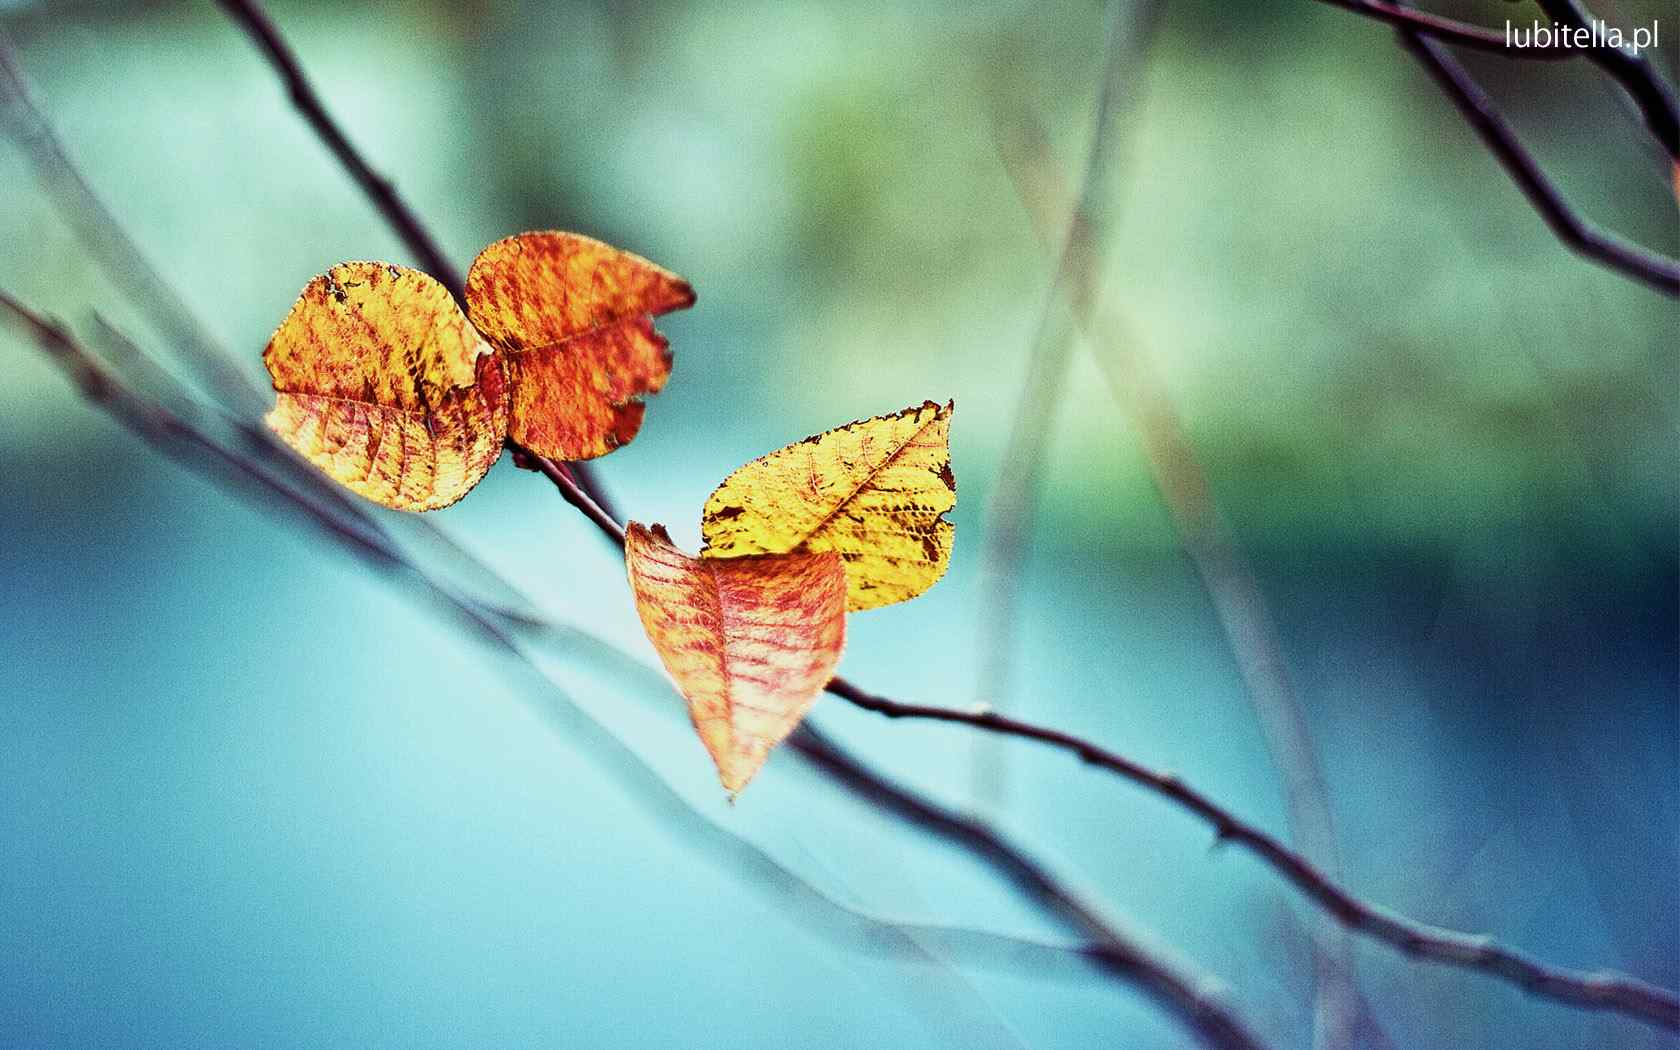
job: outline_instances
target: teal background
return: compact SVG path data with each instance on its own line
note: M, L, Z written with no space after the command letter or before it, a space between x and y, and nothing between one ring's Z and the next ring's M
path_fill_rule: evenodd
M1187 1038L1136 993L1089 977L943 952L917 961L860 946L686 833L541 683L274 508L254 508L153 453L83 401L36 350L7 329L0 352L0 1046L1187 1046ZM1675 303L1565 252L1384 27L1323 4L1168 4L1123 141L1102 283L1162 372L1273 608L1327 782L1349 886L1417 918L1495 935L1558 964L1613 967L1680 987L1680 556ZM678 364L638 440L599 465L620 507L695 547L704 496L740 462L819 429L930 398L954 398L957 548L950 576L916 602L854 617L843 672L891 695L965 707L977 698L978 575L983 519L1052 269L997 155L999 102L1033 113L1068 173L1083 164L1103 55L1098 4L279 4L271 10L348 131L464 265L483 244L523 228L576 228L652 257L693 281L699 305L663 321ZM255 382L263 343L307 279L344 258L413 261L295 115L266 64L212 4L13 3L0 9L41 108L114 213ZM1054 425L1038 526L1023 577L1014 710L1178 772L1267 829L1286 827L1280 790L1227 646L1153 487L1131 423L1083 347ZM553 615L626 649L633 667L573 638L541 648L559 688L622 736L705 817L747 837L832 895L883 914L1060 938L972 861L848 802L788 753L730 808L639 632L616 555L541 482L503 462L466 501L431 518ZM1273 1047L1311 1046L1307 908L1272 875L1178 811L1050 752L1010 743L999 820L1214 976ZM1533 65L1467 56L1572 201L1596 220L1672 255L1680 236L1666 169L1610 85L1583 63ZM1455 1048L1672 1047L1673 1038L1360 944L1359 984L1390 1046ZM0 288L91 333L96 310L168 362L176 351L99 271L9 140L0 143ZM884 721L828 698L812 719L883 769L958 804L973 798L976 743L964 730ZM1441 8L1487 24L1536 17L1531 4L1470 3ZM1624 3L1625 25L1675 18L1672 4Z

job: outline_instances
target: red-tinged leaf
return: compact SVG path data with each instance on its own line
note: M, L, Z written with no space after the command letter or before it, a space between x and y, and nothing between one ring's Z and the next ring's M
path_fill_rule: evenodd
M653 328L652 317L692 305L695 296L687 282L645 259L581 235L550 231L521 234L492 244L477 256L468 273L465 295L471 320L504 357L510 384L509 438L533 451L555 459L574 460L598 457L633 439L644 417L641 398L662 389L673 363L665 339Z
M279 398L266 421L284 441L336 480L369 499L402 510L431 510L456 502L481 479L500 455L506 430L507 399L502 371L491 350L440 283L419 271L377 262L344 262L309 283L263 352Z
M626 539L626 564L638 611L649 639L688 702L691 718L731 797L739 793L763 764L771 750L796 727L834 673L843 646L847 581L838 555L832 552L771 555L723 560L692 558L675 547L662 527L630 523Z

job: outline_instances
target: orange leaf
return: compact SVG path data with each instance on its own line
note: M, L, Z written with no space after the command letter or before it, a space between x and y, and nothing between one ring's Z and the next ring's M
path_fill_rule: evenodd
M279 396L266 421L289 445L335 479L365 497L400 510L431 510L456 502L478 482L499 457L506 429L507 398L502 372L494 356L442 285L419 271L375 262L348 262L311 281L265 348L264 360Z
M693 558L675 548L662 526L645 527L631 522L626 535L626 564L640 619L661 660L688 701L691 718L731 797L739 793L763 764L772 748L794 729L833 675L844 640L846 578L836 553L774 555L723 560Z
M573 460L598 457L633 439L644 416L640 397L661 390L673 363L665 339L653 328L652 317L692 305L695 293L684 280L642 258L578 234L536 231L498 241L479 254L468 271L465 296L473 323L503 354L509 379L511 403L508 435L513 441L550 458Z

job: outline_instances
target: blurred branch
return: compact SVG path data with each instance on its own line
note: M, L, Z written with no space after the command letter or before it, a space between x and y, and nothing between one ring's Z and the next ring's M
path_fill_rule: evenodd
M1125 383L1109 375L1114 394L1135 419L1151 474L1187 553L1214 608L1275 770L1281 779L1291 830L1305 854L1337 876L1339 860L1327 791L1307 726L1287 670L1274 624L1255 574L1227 531L1207 477L1164 384L1145 369L1142 356L1114 342L1110 356L1097 355L1106 374L1117 356L1130 366ZM1074 332L1048 336L1065 300L1075 328L1094 338L1102 299L1100 267L1115 190L1104 184L1104 130L1116 118L1117 70L1111 64L1095 141L1082 182L1072 196L1063 188L1041 127L1017 109L1007 131L999 127L999 147L1040 239L1049 243L1071 198L1073 205L1050 299L1045 303L1034 360L1006 456L988 552L997 547L992 591L981 599L987 616L998 617L992 606L1014 607L1006 554L1021 544L1015 529L1024 529L1035 477L1041 472L1046 429L1071 355ZM1314 937L1316 1004L1315 1045L1332 1050L1349 1044L1360 1003L1351 949L1343 932L1330 926ZM983 640L984 684L995 689L1006 665L1007 635Z
M294 106L420 263L421 268L445 284L463 306L464 279L418 216L397 192L394 183L374 170L341 129L304 72L290 46L258 0L216 0L228 15L248 34L285 85ZM584 463L573 463L570 468L581 486L599 505L611 509L611 499Z
M184 348L201 384L224 402L250 414L262 410L258 392L228 357L215 351L215 342L168 282L163 279L73 164L52 128L32 100L10 39L0 30L0 129L23 150L60 215L127 299L144 309L172 344Z
M1094 301L1100 292L1095 275L1113 215L1114 178L1123 126L1138 103L1149 42L1159 8L1153 0L1110 0L1103 68L1092 133L1077 201L1062 230L1056 266L1035 327L1000 466L988 504L980 558L977 702L1006 709L1014 704L1013 661L1018 608L1017 585L1032 530L1048 441L1061 401L1074 338L1059 321L1062 296L1081 304ZM982 743L976 753L975 785L977 797L994 806L1003 800L1005 773L1003 753Z
M1050 874L1047 866L985 824L966 819L891 783L808 729L795 748L855 794L900 818L952 840L995 867L1060 919L1094 934L1091 945L1063 947L986 931L887 919L844 904L787 868L762 848L700 814L621 739L577 705L533 662L512 633L481 609L457 597L401 555L334 528L304 496L276 483L260 465L222 448L193 423L136 393L62 327L0 291L0 308L70 376L84 396L169 457L203 471L206 455L221 467L216 474L250 496L252 480L267 499L306 516L357 555L382 570L404 570L425 596L466 623L483 639L542 677L554 702L545 713L561 719L570 736L585 730L592 752L631 788L630 796L667 818L672 828L708 853L721 853L776 891L864 929L889 934L913 955L925 955L914 936L934 936L957 946L966 943L1075 954L1139 989L1178 1017L1205 1045L1216 1050L1261 1050L1261 1045L1211 991L1215 983L1152 946Z

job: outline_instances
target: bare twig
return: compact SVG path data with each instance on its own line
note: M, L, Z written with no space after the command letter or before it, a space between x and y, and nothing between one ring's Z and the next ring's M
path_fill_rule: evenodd
M1570 249L1671 296L1680 296L1680 263L1638 246L1587 222L1572 208L1517 137L1490 98L1458 60L1444 46L1404 27L1397 32L1402 47L1417 57L1462 116L1508 173L1557 237Z
M1616 47L1604 42L1578 50L1619 84L1633 100L1653 137L1666 149L1671 160L1680 161L1680 108L1673 90L1662 77L1648 56L1630 47ZM1580 0L1538 0L1539 5L1557 24L1576 29L1589 29L1594 20Z
M1595 41L1583 46L1554 43L1544 46L1515 46L1502 31L1484 28L1418 10L1406 4L1376 0L1319 0L1328 4L1382 21L1443 43L1457 45L1510 58L1556 60L1584 57L1616 81L1637 108L1649 132L1673 160L1680 160L1680 111L1674 93L1647 56L1631 48ZM1577 0L1539 0L1539 5L1559 26L1590 29L1593 18Z
M1394 25L1410 28L1441 41L1507 57L1559 60L1573 58L1577 51L1559 44L1545 47L1517 47L1508 42L1504 32L1459 21L1383 0L1319 0L1324 3Z
M1097 961L1111 972L1138 985L1191 1028L1207 1046L1252 1047L1259 1044L1205 982L1188 976L1185 965L1170 960L1164 949L1144 943L1088 895L1083 894L988 823L937 804L888 781L859 763L806 722L789 739L789 744L863 801L922 827L989 861L1027 894L1088 934L1102 951Z
M1114 173L1118 170L1122 126L1140 99L1144 60L1159 8L1153 0L1110 0L1104 64L1090 144L1076 205L1066 220L1055 268L1038 317L996 481L989 498L980 559L977 702L1006 709L1014 704L1013 656L1018 608L1017 585L1034 521L1048 438L1056 418L1073 347L1073 335L1061 321L1063 297L1085 304L1096 299L1098 262L1113 220ZM998 805L1005 794L1004 755L983 741L977 744L974 775L976 796L986 803Z
M1409 955L1496 976L1537 995L1582 1007L1615 1011L1643 1018L1671 1029L1680 1029L1680 999L1673 993L1637 979L1608 971L1585 972L1552 967L1488 938L1421 923L1355 897L1303 857L1271 835L1246 822L1175 775L1158 771L1071 734L988 712L971 712L889 700L837 679L828 690L859 707L891 718L940 721L1039 742L1072 754L1085 763L1113 772L1198 816L1213 829L1219 842L1244 846L1345 927L1384 942Z
M393 181L374 170L352 144L327 109L288 44L260 3L249 0L216 0L228 15L243 28L280 76L295 107L413 254L422 268L447 286L458 300L465 289L462 274L447 257L416 214L396 190Z

